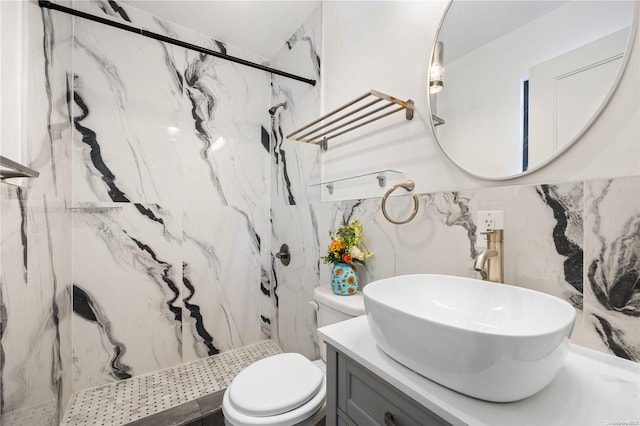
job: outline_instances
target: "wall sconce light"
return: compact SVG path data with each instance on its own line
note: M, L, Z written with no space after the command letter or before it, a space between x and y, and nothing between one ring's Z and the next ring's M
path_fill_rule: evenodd
M443 55L444 45L442 41L437 41L435 46L432 60L430 69L429 84L429 94L436 94L442 91L444 87L444 66Z

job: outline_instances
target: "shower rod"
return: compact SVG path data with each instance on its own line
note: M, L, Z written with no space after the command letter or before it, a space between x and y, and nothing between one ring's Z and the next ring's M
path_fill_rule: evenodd
M289 73L236 57L208 49L173 38L125 24L80 11L45 0L39 0L39 7L60 11L75 16L134 33L153 39L177 46L234 62L243 65L306 83L315 86L316 80L306 78Z

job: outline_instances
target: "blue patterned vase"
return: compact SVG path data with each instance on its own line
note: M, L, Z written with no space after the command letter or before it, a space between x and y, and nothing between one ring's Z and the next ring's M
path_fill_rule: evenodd
M355 294L358 289L358 277L353 265L345 263L335 263L331 272L331 283L334 293L340 295L348 295Z

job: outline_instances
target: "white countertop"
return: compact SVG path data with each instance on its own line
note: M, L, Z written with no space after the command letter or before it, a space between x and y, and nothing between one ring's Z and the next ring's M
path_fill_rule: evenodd
M492 403L468 397L444 387L412 371L393 360L378 348L370 332L366 316L356 318L321 328L319 332L328 343L445 420L455 425L477 425L542 426L559 425L563 426L610 425L640 426L640 364L577 346L572 346L564 365L554 380L538 394L520 401L508 403Z

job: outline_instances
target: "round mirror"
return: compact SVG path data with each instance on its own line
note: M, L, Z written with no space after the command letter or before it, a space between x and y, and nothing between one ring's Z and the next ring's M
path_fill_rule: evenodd
M441 23L433 51L429 79L429 99L433 129L440 146L453 162L474 176L491 179L509 179L544 166L566 149L587 129L607 103L620 79L634 38L638 13L632 1L470 1L452 0Z

